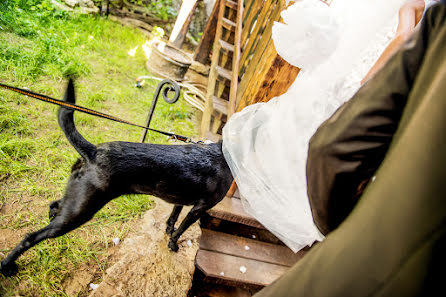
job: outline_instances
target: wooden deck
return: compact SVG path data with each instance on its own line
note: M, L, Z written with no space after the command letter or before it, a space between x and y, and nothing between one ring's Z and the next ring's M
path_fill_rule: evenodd
M262 288L272 283L305 255L309 248L294 253L276 237L267 230L254 218L244 211L237 190L233 197L225 197L223 201L208 212L209 216L202 219L201 223L202 233L199 250L196 259L196 272L190 296L213 296L217 297L230 296L238 297L245 296L251 296Z

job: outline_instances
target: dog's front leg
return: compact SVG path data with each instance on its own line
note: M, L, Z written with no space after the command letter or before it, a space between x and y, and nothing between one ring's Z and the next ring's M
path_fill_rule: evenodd
M61 228L60 224L56 224L54 221L45 227L35 232L29 234L25 236L25 237L3 261L1 261L0 272L5 276L11 276L16 274L18 270L15 260L26 251L45 239L62 235L59 233L64 233Z
M202 216L209 208L209 206L204 206L200 203L193 207L181 223L177 230L173 233L169 242L168 247L173 251L178 251L178 246L177 242L180 237L184 232L186 230Z
M167 227L166 228L166 234L171 235L173 234L175 228L174 227L177 220L182 210L183 206L181 205L175 205L170 216L169 217L166 223Z

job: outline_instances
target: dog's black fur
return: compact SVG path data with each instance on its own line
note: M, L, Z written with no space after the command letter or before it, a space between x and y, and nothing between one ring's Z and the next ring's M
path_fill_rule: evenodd
M122 195L135 193L153 195L175 205L167 223L166 233L170 235L169 248L174 251L178 250L177 241L184 231L207 211L223 199L229 188L233 179L222 152L221 143L212 144L164 145L122 142L110 142L96 146L88 142L75 128L72 109L60 108L58 114L59 124L69 141L81 156L73 166L64 197L50 204L49 216L51 221L47 226L36 232L28 234L20 244L1 262L0 272L6 276L14 275L18 269L15 260L28 249L45 239L61 236L87 222L109 201ZM178 228L174 231L174 225L184 205L192 205L192 208ZM74 83L70 80L65 95L65 101L75 103Z

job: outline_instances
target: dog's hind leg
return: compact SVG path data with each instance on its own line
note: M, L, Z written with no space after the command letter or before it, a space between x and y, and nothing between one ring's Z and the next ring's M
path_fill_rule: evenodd
M175 205L166 223L167 227L166 228L166 234L171 235L173 234L175 228L174 227L177 220L182 210L183 206L181 205Z
M43 240L49 238L57 237L66 233L67 231L63 230L63 225L54 221L45 227L35 232L27 234L25 237L3 261L1 261L0 272L5 276L11 276L17 274L18 268L14 261L25 252Z
M178 246L177 242L181 235L207 211L212 206L204 205L200 203L193 207L181 223L177 230L173 233L170 240L168 244L168 247L173 251L178 251Z

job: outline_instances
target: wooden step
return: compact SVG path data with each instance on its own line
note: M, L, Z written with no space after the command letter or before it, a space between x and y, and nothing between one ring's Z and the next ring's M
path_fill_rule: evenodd
M307 251L303 250L296 254L284 246L278 245L213 231L206 229L202 229L202 235L200 241L200 249L197 254L196 261L197 268L208 278L219 283L223 283L230 286L252 287L263 287L269 285L279 277L304 256Z
M232 77L232 71L226 69L220 66L215 66L217 74L217 80L225 84L225 85L230 86Z
M234 51L234 45L231 44L225 41L220 39L221 40L218 40L220 47L221 51L225 54L229 56L232 56Z
M238 236L231 235L206 229L202 229L202 235L200 241L200 249L231 255L242 258L256 260L267 263L291 267L299 260L302 258L307 251L306 250L302 250L297 253L295 253L286 246L273 244Z
M223 282L227 285L232 286L258 286L263 287L270 284L286 272L290 268L285 266L261 262L255 260L247 259L221 253L203 250L199 250L196 257L196 266L208 277ZM245 274L242 272L243 266L246 270Z
M242 224L261 229L265 229L256 219L245 212L243 208L241 200L236 198L225 197L224 199L211 209L208 212L209 215L216 218Z
M237 2L232 1L230 0L226 0L225 3L226 6L234 10L237 10L237 4L238 6Z
M213 106L214 110L215 110L223 114L227 115L228 101L217 97L215 96L213 96Z
M223 17L222 20L222 25L224 28L233 32L235 32L236 24L232 21L228 19Z

